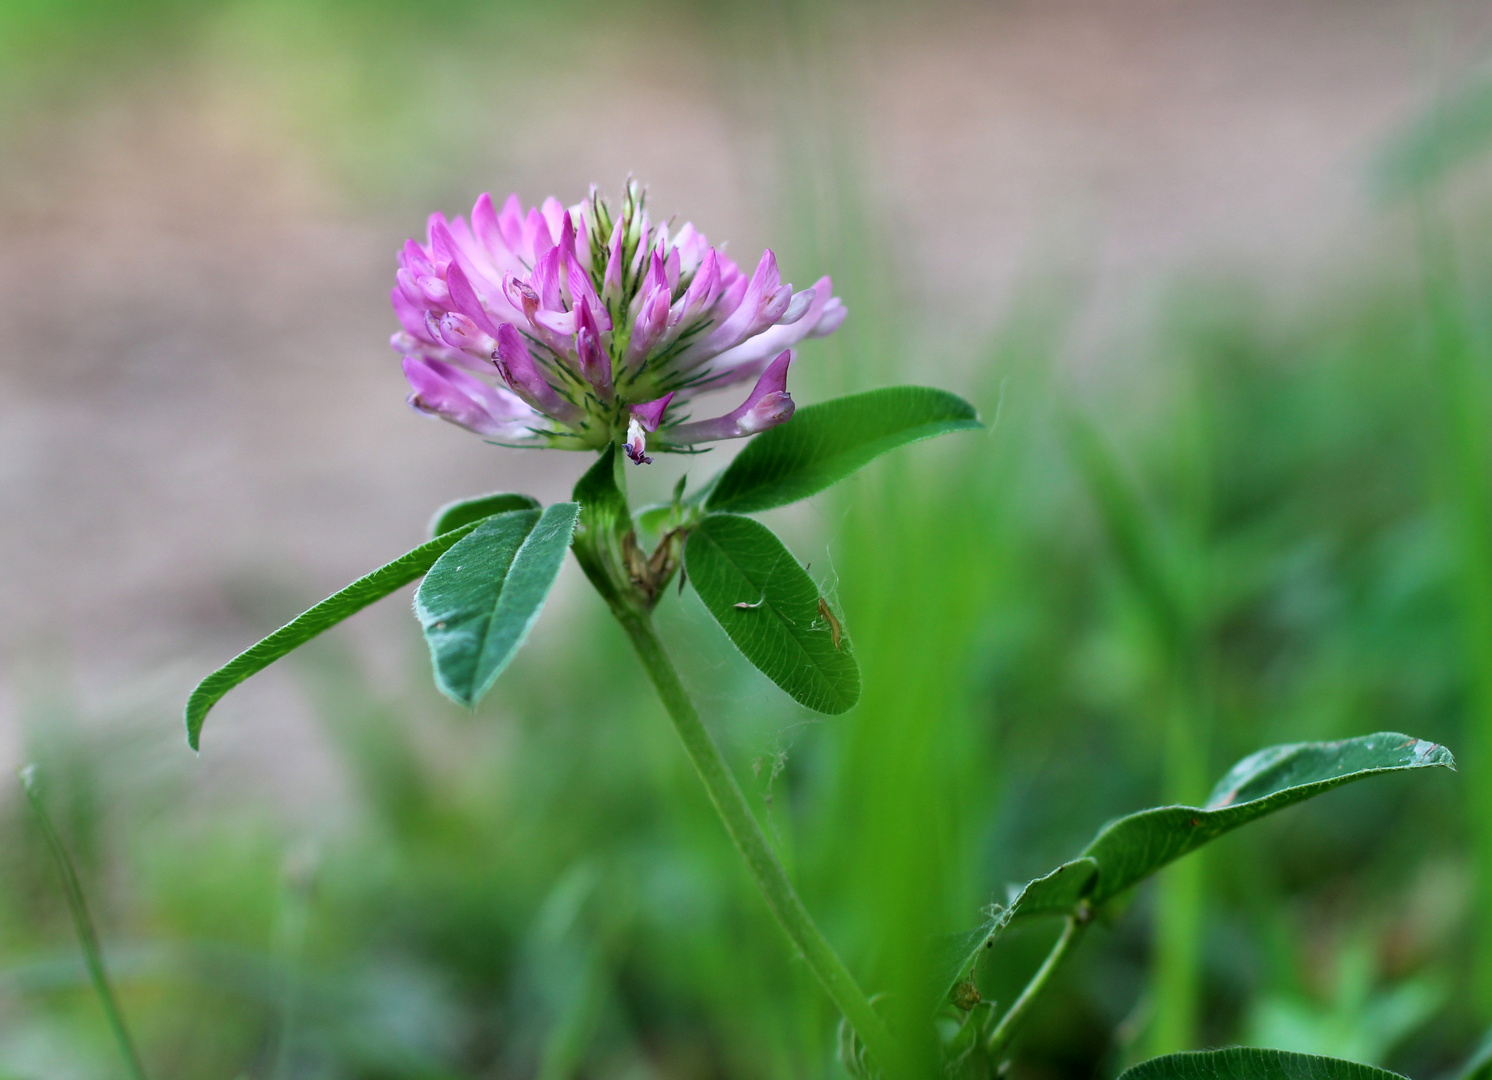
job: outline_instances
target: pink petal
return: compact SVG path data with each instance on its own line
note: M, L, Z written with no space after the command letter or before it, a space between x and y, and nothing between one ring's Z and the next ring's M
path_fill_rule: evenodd
M670 442L683 445L752 435L787 421L793 414L795 406L786 389L786 379L789 367L794 357L791 351L784 351L769 364L745 402L731 413L710 420L681 425L665 432Z
M630 410L631 416L637 419L644 429L649 432L656 431L669 404L674 396L674 391L664 396L646 403L632 406Z

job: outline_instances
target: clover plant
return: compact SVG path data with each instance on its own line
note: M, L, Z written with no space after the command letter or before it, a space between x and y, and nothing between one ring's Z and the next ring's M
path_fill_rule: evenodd
M891 449L934 436L981 428L975 408L950 392L917 386L888 387L798 408L786 387L797 344L837 330L847 313L827 276L800 292L783 282L770 249L748 275L689 223L676 230L650 221L641 187L630 182L616 208L595 193L568 209L552 198L526 212L515 195L498 210L484 193L468 219L431 216L426 242L408 241L400 253L392 304L401 328L392 338L411 390L410 406L504 445L566 449L593 454L569 501L545 507L525 494L489 493L438 510L426 542L325 599L202 680L186 706L187 739L197 748L208 711L230 688L367 605L421 578L414 604L441 692L468 707L487 694L528 635L570 550L629 637L723 823L774 916L841 1014L840 1061L854 1076L911 1078L930 1074L878 1009L806 910L676 672L651 616L674 584L691 586L741 654L792 698L817 713L844 714L857 704L862 679L842 614L772 531L750 515L812 497ZM1095 921L1155 871L1232 829L1346 783L1387 772L1454 766L1446 748L1395 732L1337 741L1271 747L1238 762L1201 807L1162 806L1111 822L1074 858L994 904L954 950L924 1012L942 1051L934 1075L979 1080L999 1075L1031 1006ZM1366 1066L1268 1050L1234 1049L1160 1057L1129 1070L1128 1080L1189 1080L1203 1077L1368 1080L1392 1075ZM1013 1003L1003 1009L981 999L974 977L990 946L1013 921L1045 917L1064 924L1053 950ZM751 439L728 465L693 492L680 483L669 504L633 511L625 472L651 463L653 454L697 452L703 443ZM703 393L750 386L737 408L707 419L689 412Z

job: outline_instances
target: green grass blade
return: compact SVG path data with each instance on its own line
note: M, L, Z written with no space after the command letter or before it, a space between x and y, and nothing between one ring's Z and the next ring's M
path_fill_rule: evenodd
M1199 799L1206 778L1207 694L1206 633L1199 613L1198 590L1188 590L1161 519L1150 511L1095 427L1081 414L1071 411L1067 417L1068 446L1097 508L1121 572L1165 659L1161 676L1166 693L1163 770L1165 799L1180 803ZM1167 1052L1192 1046L1196 1035L1198 989L1200 981L1200 919L1204 881L1204 868L1196 862L1170 870L1159 882L1155 918L1157 940L1152 969L1156 1007L1149 1037L1152 1052Z
M1455 541L1456 599L1459 604L1466 698L1466 755L1474 770L1492 762L1492 492L1488 488L1492 462L1492 412L1489 408L1488 352L1470 306L1451 229L1427 202L1421 201L1418 220L1424 263L1424 291L1440 399L1438 450L1441 494ZM1477 908L1484 908L1492 899L1492 785L1469 785L1467 807L1474 853ZM1492 929L1479 921L1474 946L1474 989L1481 1010L1492 1008Z
M1168 648L1176 649L1185 632L1185 611L1180 588L1167 568L1169 564L1160 534L1139 496L1094 425L1079 413L1069 412L1066 417L1068 444L1075 464L1099 511L1102 523L1122 572L1131 585L1158 637Z
M146 1080L146 1073L123 1015L108 979L101 948L75 867L46 810L37 787L35 765L21 769L19 776L23 790L36 816L62 880L68 907L94 988L106 1015L115 1040L132 1080Z
M232 688L344 619L425 574L443 554L477 527L477 521L444 533L366 575L304 612L203 679L188 698L185 713L189 744L194 750L199 748L201 728L210 709Z

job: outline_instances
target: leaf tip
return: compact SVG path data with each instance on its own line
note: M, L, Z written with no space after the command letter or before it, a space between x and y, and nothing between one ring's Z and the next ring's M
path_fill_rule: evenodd
M205 718L210 706L201 704L195 692L189 699L185 709L184 717L187 730L187 741L190 748L196 752L200 752L200 737Z
M1424 744L1424 749L1420 751L1423 758L1423 764L1430 766L1447 768L1452 771L1458 771L1454 756L1448 748L1441 744Z
M853 684L848 687L837 688L832 708L819 710L828 715L840 715L849 711L857 705L862 695L863 690L858 666L851 657L852 670L854 678Z

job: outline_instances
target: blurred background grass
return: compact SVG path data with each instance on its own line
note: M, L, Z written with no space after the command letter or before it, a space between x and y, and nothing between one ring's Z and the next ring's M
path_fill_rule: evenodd
M527 650L475 716L437 697L408 611L390 600L229 697L190 756L178 712L194 678L311 601L417 541L429 511L447 498L501 488L563 498L583 461L503 451L408 415L387 335L391 253L433 207L462 212L480 190L578 198L590 180L614 190L629 170L651 183L657 211L692 219L746 260L770 242L795 281L830 272L853 317L795 367L800 402L898 380L950 386L976 399L993 430L912 449L773 522L839 602L867 673L863 704L835 721L802 713L737 658L690 594L665 603L662 628L811 909L872 990L916 984L936 935L975 924L981 906L1076 851L1106 818L1166 799L1195 800L1233 760L1265 744L1396 729L1449 744L1462 758L1461 776L1366 783L1227 839L1146 889L1065 975L1019 1050L1018 1076L1107 1076L1144 1052L1238 1041L1356 1057L1431 1078L1464 1054L1492 1017L1492 588L1488 477L1489 255L1487 9L1477 4L1076 3L995 5L362 3L9 1L0 4L0 596L0 760L38 761L47 799L81 867L126 1011L155 1077L833 1077L833 1015L755 895L620 637L571 568ZM0 794L0 1078L118 1075L41 839L16 788ZM984 971L985 994L1009 1002L1054 932L1039 926L1004 939ZM718 462L692 459L633 473L641 501Z

